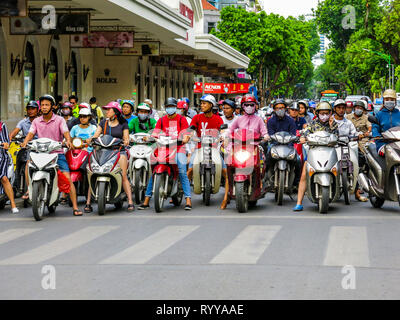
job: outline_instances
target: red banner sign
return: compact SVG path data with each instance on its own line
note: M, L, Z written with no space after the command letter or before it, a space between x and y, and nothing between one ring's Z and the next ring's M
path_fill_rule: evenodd
M193 27L194 11L192 10L188 7L182 3L180 1L180 14L181 14L186 17L191 21L191 27Z
M249 88L251 84L247 83L205 83L205 88L204 93L217 94L244 94L249 92ZM194 93L202 93L203 91L203 84L200 82L196 82L194 86Z

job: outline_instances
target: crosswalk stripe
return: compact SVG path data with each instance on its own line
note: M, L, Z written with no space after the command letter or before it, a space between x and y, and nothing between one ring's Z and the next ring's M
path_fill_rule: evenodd
M62 254L79 247L97 238L118 228L115 226L93 226L91 227L87 227L78 231L33 249L12 257L0 261L0 265L10 265L33 264L37 264Z
M281 228L281 226L275 225L250 225L245 228L237 237L216 256L209 262L212 264L256 264L258 260L270 244Z
M335 226L331 226L330 230L327 248L325 258L323 264L327 266L342 266L349 265L361 267L369 267L370 264L369 259L369 255L367 233L366 227Z
M35 232L41 230L40 228L21 228L17 229L10 229L6 231L0 233L0 245L19 238L30 234Z
M153 234L130 247L100 262L99 264L143 264L165 251L173 245L187 236L200 227L192 225L181 226L172 225L174 226L168 226Z

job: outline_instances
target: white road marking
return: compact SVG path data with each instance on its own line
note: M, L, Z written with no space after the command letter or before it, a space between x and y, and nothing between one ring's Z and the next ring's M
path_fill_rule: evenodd
M17 229L10 229L0 233L0 245L19 238L33 233L37 231L41 230L41 228L19 228Z
M168 226L153 234L130 247L100 262L99 264L143 264L160 254L196 230L200 226L177 226Z
M37 264L55 257L81 246L118 228L115 226L94 226L90 227L87 227L78 231L45 244L33 249L12 257L0 261L0 265L16 265Z
M342 266L349 265L361 267L370 267L367 232L366 227L333 226L330 229L329 238L323 265L330 266Z
M209 262L212 264L256 264L258 260L271 243L273 239L281 228L281 226L267 225L250 225L245 228L235 239L216 256Z

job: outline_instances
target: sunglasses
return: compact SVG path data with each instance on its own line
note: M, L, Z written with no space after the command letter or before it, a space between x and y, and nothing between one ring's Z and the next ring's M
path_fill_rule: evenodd
M245 107L253 107L256 105L253 103L246 103L242 105Z
M87 118L90 116L86 115L80 115L79 118Z

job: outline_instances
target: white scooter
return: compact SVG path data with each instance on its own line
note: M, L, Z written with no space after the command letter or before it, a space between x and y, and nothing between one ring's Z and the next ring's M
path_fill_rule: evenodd
M150 157L152 153L154 148L150 147L148 142L152 139L149 133L138 133L130 135L130 141L135 144L129 150L130 155L128 171L128 174L132 185L136 203L139 204L144 201L145 191L152 174L151 169L151 162ZM144 139L145 136L148 140L144 141L143 137Z
M28 169L29 181L29 185L28 187L30 200L32 204L33 215L36 221L42 220L46 205L50 213L54 213L58 204L59 197L58 178L57 172L58 168L57 162L59 154L50 152L57 150L62 149L62 143L46 138L39 138L28 143L27 147L30 151L30 159Z

